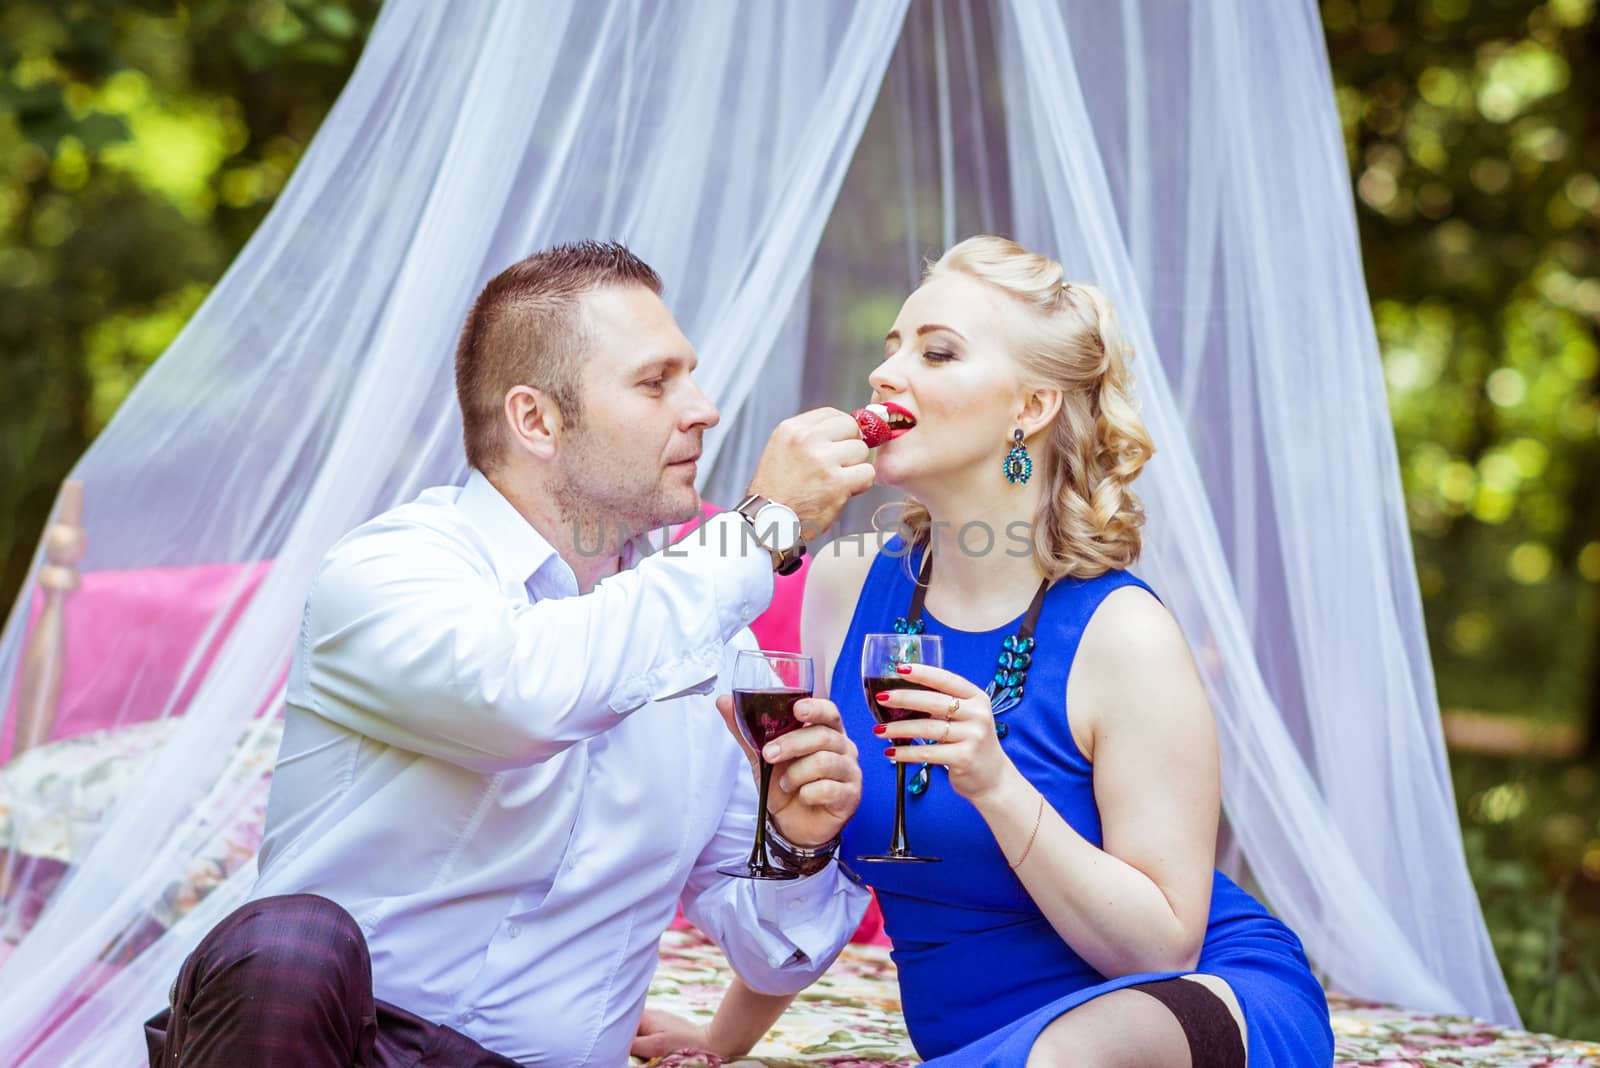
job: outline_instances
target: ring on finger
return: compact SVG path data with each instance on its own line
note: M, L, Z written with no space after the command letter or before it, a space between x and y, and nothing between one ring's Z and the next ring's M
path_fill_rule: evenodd
M944 721L944 730L939 741L940 744L945 743L948 739L950 732L950 722L948 719Z
M961 702L959 698L952 698L945 717L947 721L957 715L960 709Z

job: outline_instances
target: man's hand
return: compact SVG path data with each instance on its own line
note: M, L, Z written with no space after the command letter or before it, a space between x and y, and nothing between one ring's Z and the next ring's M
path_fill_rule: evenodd
M820 408L798 414L780 423L770 436L748 490L792 508L802 525L803 536L809 540L819 538L833 523L849 498L871 488L875 477L861 429L849 414L834 408Z
M795 716L806 725L769 743L764 754L773 768L768 797L768 809L785 839L805 848L822 845L836 836L858 806L861 794L861 774L855 746L844 732L838 709L830 700L806 697L795 704ZM717 698L717 707L754 768L758 769L758 754L746 743L737 728L733 698L727 694Z

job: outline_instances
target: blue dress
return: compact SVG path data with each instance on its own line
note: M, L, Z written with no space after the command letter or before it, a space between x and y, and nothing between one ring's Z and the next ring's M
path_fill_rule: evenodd
M1038 1036L1056 1017L1102 993L1185 973L1141 973L1108 980L1075 953L1050 925L1006 862L986 823L971 804L954 792L944 769L933 765L927 792L907 798L907 833L912 851L942 857L938 864L860 863L858 855L885 853L893 829L894 766L877 756L886 743L874 735L859 673L864 634L889 632L910 603L920 552L907 561L897 537L872 564L831 680L830 694L861 754L864 780L860 809L845 828L841 859L877 893L898 970L905 1019L913 1043L924 1060L941 1066L1022 1066ZM1331 1066L1333 1045L1327 1002L1295 934L1219 870L1215 875L1207 932L1196 970L1225 978L1235 993L1246 1017L1250 1066ZM1098 604L1116 588L1145 584L1124 571L1093 578L1058 580L1045 597L1035 634L1037 644L1021 702L1002 717L1011 729L1002 744L1012 761L1064 819L1095 846L1103 842L1089 763L1075 745L1064 713L1067 678L1081 635ZM926 633L942 637L945 667L982 686L993 675L1001 643L1022 620L983 633L952 629L925 613Z

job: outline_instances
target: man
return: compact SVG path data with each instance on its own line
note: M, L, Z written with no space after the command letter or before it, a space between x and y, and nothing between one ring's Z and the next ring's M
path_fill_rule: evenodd
M752 500L703 524L697 537L636 562L629 535L697 516L696 459L718 413L691 379L696 357L661 299L657 275L622 246L585 243L539 252L492 279L469 312L456 354L457 389L471 474L464 488L438 488L357 528L329 552L312 584L294 657L254 900L215 927L182 967L169 1010L146 1025L153 1065L616 1065L625 1063L663 933L681 897L687 916L721 944L741 978L706 1036L729 1055L748 1049L794 993L826 969L860 919L866 895L827 861L860 796L860 772L831 702L801 702L802 727L777 742L769 822L797 881L760 883L716 873L747 855L757 819L750 765L730 731L731 701L711 692L732 647L754 645L746 628L771 600L773 570L796 562L798 529L826 530L850 495L870 487L873 472L854 420L832 409L801 414L776 429L750 484Z

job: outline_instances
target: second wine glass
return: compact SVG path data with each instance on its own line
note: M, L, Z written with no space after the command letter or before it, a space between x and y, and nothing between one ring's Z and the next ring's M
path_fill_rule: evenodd
M884 633L864 635L861 672L867 704L877 722L882 723L929 718L927 713L881 705L877 699L877 693L908 689L928 691L927 687L909 680L895 669L902 664L921 664L942 668L942 641L937 635ZM893 833L888 850L883 854L859 856L858 860L866 862L939 862L941 858L915 854L910 848L906 831L906 763L895 763L895 809Z

